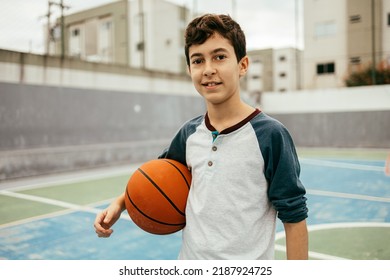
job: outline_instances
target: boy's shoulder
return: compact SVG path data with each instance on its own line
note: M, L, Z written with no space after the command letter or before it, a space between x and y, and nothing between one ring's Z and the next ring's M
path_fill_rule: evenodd
M278 120L268 115L262 111L261 113L257 115L250 121L252 125L255 129L264 129L270 131L286 130L286 127Z
M287 128L278 120L270 116L263 112L262 112L251 120L251 124L258 139L259 143L263 143L263 146L271 145L271 146L280 144L288 142L293 143L291 135Z
M182 125L181 130L186 130L191 129L189 130L195 129L204 121L205 115L200 115L188 120Z
M206 115L200 115L186 121L180 128L178 133L186 138L188 138L188 136L195 132L198 126L201 125L204 120L205 116Z
M202 123L203 119L204 121L205 115L203 114L201 115L199 115L193 118L186 121L183 126L197 126Z

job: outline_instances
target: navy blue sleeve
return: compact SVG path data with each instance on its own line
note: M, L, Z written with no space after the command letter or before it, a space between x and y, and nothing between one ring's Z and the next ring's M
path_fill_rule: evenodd
M162 153L158 158L165 158L175 160L187 166L186 159L186 143L189 136L196 131L196 127L200 124L204 117L205 116L200 116L187 122L181 127L172 140L170 144Z
M262 113L259 116L259 121L256 125L255 129L259 142L260 147L264 160L264 173L268 183L268 196L274 207L278 213L278 218L283 222L295 223L303 220L307 218L308 209L306 204L305 189L299 178L300 174L300 166L293 141L287 129L278 121Z

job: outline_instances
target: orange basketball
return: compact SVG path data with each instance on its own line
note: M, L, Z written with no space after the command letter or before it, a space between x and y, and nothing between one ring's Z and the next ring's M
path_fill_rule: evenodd
M132 175L129 180L126 188L125 203L128 214L137 226L146 231L153 234L168 234L176 232L182 229L185 225L185 211L188 194L191 182L191 174L186 166L176 161L168 159L156 159L147 162L140 166Z

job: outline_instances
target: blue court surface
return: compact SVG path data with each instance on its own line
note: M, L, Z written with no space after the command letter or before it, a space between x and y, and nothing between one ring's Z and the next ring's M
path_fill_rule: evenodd
M94 231L93 224L96 214L108 205L124 188L131 173L138 165L89 171L0 183L0 259L25 260L35 259L43 260L141 260L176 259L181 243L181 233L161 236L146 233L133 224L125 212L114 227L114 234L108 239L98 238ZM300 153L301 171L301 179L307 190L309 212L308 225L310 233L310 259L390 259L390 178L385 171L387 152L385 151L373 156L366 152L363 156L355 156L353 151L345 155L338 154L334 156L324 153ZM283 225L278 221L275 253L276 259L285 259L284 234Z

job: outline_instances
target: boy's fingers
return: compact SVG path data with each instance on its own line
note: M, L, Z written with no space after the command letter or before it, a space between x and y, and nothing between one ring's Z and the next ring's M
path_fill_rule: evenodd
M109 229L109 225L104 221L106 220L110 220L108 219L107 219L106 212L103 212L97 215L95 220L94 225L96 232L98 235L102 233L106 233Z
M109 229L109 230L100 231L96 230L96 232L98 236L98 237L105 238L110 237L113 231L114 230Z

